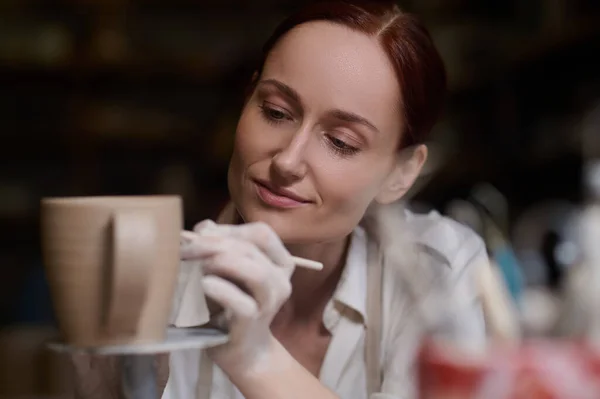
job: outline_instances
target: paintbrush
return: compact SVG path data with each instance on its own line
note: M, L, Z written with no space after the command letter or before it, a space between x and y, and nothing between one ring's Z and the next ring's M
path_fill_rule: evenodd
M300 257L292 256L292 258L296 266L296 267L300 267L308 269L315 270L319 271L323 269L323 263L312 260L307 259ZM181 234L182 237L188 240L190 240L199 234L193 232L187 231L182 231Z

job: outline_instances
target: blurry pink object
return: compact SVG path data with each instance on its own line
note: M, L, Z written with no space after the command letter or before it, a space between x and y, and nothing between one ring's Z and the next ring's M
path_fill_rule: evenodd
M427 342L421 352L419 362L420 399L600 399L600 352L582 342L554 340L537 340L510 347L493 347L485 354L473 355L439 343Z

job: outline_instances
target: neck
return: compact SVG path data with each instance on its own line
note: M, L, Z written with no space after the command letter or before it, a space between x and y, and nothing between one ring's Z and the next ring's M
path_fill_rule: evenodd
M296 268L291 280L293 289L290 298L282 307L274 322L275 325L284 326L294 324L321 324L323 312L327 303L331 298L336 288L345 264L346 256L350 237L345 237L344 239L334 242L305 245L287 245L288 250L293 255L321 262L324 266L322 271L318 271Z

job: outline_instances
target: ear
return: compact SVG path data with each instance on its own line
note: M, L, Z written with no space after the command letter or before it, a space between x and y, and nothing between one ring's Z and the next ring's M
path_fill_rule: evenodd
M425 144L420 145L402 151L397 158L396 163L384 182L380 191L375 198L376 202L382 204L388 204L396 201L405 195L407 191L411 188L413 184L419 175L427 159L428 150Z

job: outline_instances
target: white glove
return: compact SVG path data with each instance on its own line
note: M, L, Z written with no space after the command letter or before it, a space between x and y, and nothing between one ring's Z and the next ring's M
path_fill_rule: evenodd
M202 283L205 295L217 303L225 309L231 341L223 345L209 350L208 354L216 364L228 374L243 372L249 372L267 365L270 352L275 341L270 330L272 320L291 293L290 277L295 267L292 257L274 231L265 223L255 223L240 225L217 225L210 221L204 221L196 226L194 230L198 233L181 246L181 257L185 260L201 260L204 275Z

